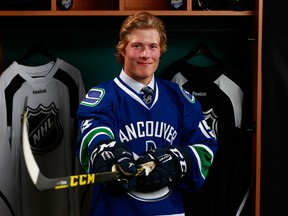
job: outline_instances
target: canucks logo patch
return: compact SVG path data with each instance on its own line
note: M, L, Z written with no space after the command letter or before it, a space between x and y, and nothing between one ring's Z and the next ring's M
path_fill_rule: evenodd
M89 107L95 106L100 103L103 98L105 94L105 90L101 88L92 88L86 95L86 97L82 100L80 104L86 106L91 106Z
M195 97L187 91L181 86L179 85L180 88L182 92L185 97L189 102L194 103L195 101Z

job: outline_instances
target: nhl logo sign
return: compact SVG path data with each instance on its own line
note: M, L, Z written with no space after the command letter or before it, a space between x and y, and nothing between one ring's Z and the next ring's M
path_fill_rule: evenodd
M63 138L63 130L60 124L59 115L59 111L56 107L54 103L51 103L49 107L46 107L41 104L35 109L31 109L31 107L27 107L27 113L28 131L31 148L34 154L38 154L43 155L55 149L60 145Z
M207 123L213 132L214 134L217 138L218 140L218 117L215 113L213 109L214 108L212 108L207 111L203 111L204 116Z

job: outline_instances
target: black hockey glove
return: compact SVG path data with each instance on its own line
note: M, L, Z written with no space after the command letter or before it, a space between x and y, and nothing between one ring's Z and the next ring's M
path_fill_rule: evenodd
M110 194L116 195L121 194L134 189L135 185L135 175L137 172L136 166L135 166L132 154L131 154L130 150L126 144L119 142L113 141L108 144L104 143L98 146L91 155L90 159L93 166L94 172L107 172L111 171L115 168L123 173L123 180L117 180L103 183L104 187L107 189Z
M140 167L144 166L149 167L149 164L151 169L146 170L146 174L137 177L136 182L136 190L146 192L154 191L174 183L178 180L183 177L188 173L190 169L191 157L186 150L182 147L167 147L165 148L161 148L154 150L150 150L148 151L136 161L136 166Z

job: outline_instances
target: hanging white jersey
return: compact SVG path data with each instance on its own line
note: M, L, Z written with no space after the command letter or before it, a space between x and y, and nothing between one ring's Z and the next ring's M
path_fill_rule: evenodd
M7 129L3 126L7 125L6 122L6 118L1 117L6 115L6 110L2 107L4 107L3 100L4 96L4 92L2 84L0 84L0 128L1 126L0 133L0 169L1 173L0 184L0 211L1 215L10 216L15 216L15 212L16 206L14 185L12 184L13 178L13 164L11 151L11 147L8 140L7 133Z
M80 101L85 95L85 91L80 72L77 68L58 58L57 61L34 67L21 65L14 61L2 74L0 79L1 91L1 114L0 118L1 126L1 138L0 143L1 149L4 148L5 152L0 151L1 165L1 173L7 173L7 169L12 171L7 178L0 178L0 186L13 210L15 215L27 216L76 215L74 210L75 206L75 194L73 189L56 191L39 192L34 186L27 171L22 153L21 132L21 124L23 111L26 110L29 129L29 139L31 148L42 173L46 176L52 178L71 175L75 173L75 159L74 146L78 135L78 131L76 123L76 112ZM3 157L7 157L7 161L3 167ZM6 187L11 188L12 194L8 190L6 194ZM7 180L9 183L7 187Z

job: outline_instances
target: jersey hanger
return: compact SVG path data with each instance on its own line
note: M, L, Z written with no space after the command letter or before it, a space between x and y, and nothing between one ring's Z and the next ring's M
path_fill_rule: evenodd
M57 57L51 54L49 51L43 44L37 43L29 48L25 54L24 52L24 55L17 59L16 62L20 64L24 62L26 60L34 55L39 54L55 62L57 59Z
M184 56L179 60L182 61L187 61L195 56L200 55L202 55L206 57L210 60L217 64L222 64L222 61L217 58L210 50L206 45L202 43L198 43Z

